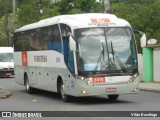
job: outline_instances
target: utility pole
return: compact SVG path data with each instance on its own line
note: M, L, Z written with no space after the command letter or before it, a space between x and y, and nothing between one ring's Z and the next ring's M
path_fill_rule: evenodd
M9 46L10 45L9 40L9 29L8 16L8 7L7 2L9 1L5 0L4 0L5 4L5 30L6 42L6 46Z
M14 15L16 11L16 1L14 0L12 0L13 13Z
M110 0L104 0L104 13L110 13Z

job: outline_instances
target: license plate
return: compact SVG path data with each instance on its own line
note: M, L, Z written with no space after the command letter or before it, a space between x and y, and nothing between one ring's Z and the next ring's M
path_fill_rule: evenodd
M115 88L108 88L107 87L106 92L116 92L118 90Z
M11 73L6 73L7 76L11 76Z
M92 77L92 83L104 83L105 81L105 77Z

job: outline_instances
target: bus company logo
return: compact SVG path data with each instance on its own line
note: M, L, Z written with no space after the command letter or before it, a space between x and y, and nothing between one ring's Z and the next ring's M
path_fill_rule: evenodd
M22 51L22 66L28 66L28 62L27 51Z
M47 62L47 56L43 55L35 55L34 58L34 62Z
M91 19L90 19L93 24L104 23L110 23L110 20L107 18L93 18Z
M87 24L90 26L94 25L99 26L103 26L116 25L116 23L112 22L111 22L109 18L91 18L90 21L91 19L91 23Z

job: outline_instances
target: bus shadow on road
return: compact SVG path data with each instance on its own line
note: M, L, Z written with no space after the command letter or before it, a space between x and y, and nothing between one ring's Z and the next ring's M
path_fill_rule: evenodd
M92 97L77 97L73 99L75 100L71 101L75 104L80 104L85 105L86 103L86 105L101 104L123 104L124 103L125 104L130 103L134 103L132 101L128 101L117 99L119 100L113 101L108 99L108 97L94 96L90 96Z
M61 98L60 94L53 92L52 92L41 90L36 89L36 91L34 93L30 94L27 93L26 90L21 91L21 92L25 92L24 93L32 96L44 98L51 99L59 101L61 100Z
M87 104L85 105L100 104L122 104L135 103L132 101L123 100L119 99L115 101L112 101L108 99L107 95L105 96L98 96L82 97L71 97L71 100L67 103L80 104L84 105ZM52 99L56 101L62 101L61 98L60 94L53 92L46 91L42 90L36 90L38 91L34 94L29 94L34 96L43 97L48 99ZM22 91L25 92L27 91Z

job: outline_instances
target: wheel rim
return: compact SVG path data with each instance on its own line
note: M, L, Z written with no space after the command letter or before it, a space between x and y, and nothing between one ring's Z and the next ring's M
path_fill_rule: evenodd
M29 89L29 85L28 78L26 78L26 88L27 92Z
M62 98L65 98L64 87L64 85L61 85L61 94Z

